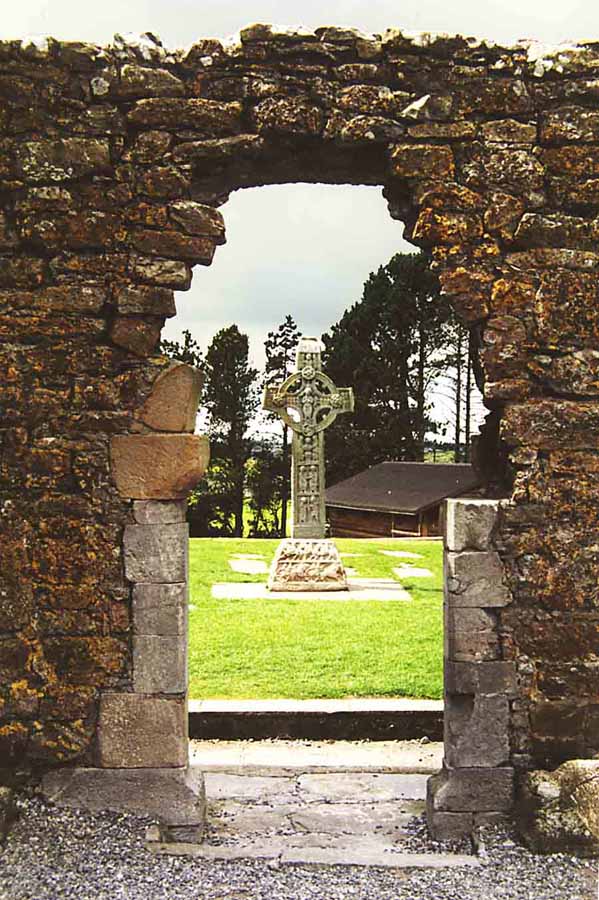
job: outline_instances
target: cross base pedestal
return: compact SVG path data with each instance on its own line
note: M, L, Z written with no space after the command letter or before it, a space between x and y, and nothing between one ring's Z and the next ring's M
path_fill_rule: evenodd
M267 586L270 591L336 591L348 589L347 577L339 553L333 541L325 539L300 539L290 538L282 541L278 547L271 568Z

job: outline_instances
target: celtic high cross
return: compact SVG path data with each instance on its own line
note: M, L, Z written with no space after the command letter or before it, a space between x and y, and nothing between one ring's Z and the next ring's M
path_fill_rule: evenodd
M267 386L262 407L279 415L292 431L292 505L293 509L292 538L325 538L325 511L324 430L333 422L338 414L352 411L354 404L352 388L337 388L332 381L322 370L321 354L322 344L317 338L301 337L297 348L296 369L282 384Z

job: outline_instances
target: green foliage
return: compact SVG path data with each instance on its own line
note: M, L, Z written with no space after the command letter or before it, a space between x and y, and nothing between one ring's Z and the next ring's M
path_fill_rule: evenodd
M401 580L412 596L412 601L349 601L213 600L210 591L216 581L264 581L264 575L250 576L232 572L227 562L234 553L261 554L269 565L279 541L221 539L190 541L190 697L195 698L333 698L353 696L404 696L438 698L442 697L442 542L427 539L376 541L344 539L334 541L341 551L359 555L347 560L361 577L393 577L392 569L399 561L380 552L385 549L408 550L422 555L415 563L433 571L433 577Z
M189 330L183 330L183 342L163 340L160 345L161 352L165 355L175 360L181 361L197 368L202 368L202 355L199 344L192 336Z
M296 348L301 335L293 318L288 314L275 331L269 332L265 345L266 362L264 376L264 384L282 383L294 370ZM272 413L268 413L268 419L279 421L282 431L281 460L281 467L283 476L280 486L281 517L279 534L284 537L287 532L287 514L290 491L290 430L280 417Z
M354 386L355 412L349 417L341 417L328 429L326 443L328 480L333 483L378 462L394 459L423 460L425 435L435 427L430 417L430 389L446 363L445 351L451 332L453 317L448 301L441 295L437 279L430 269L426 254L414 254L396 254L389 263L370 275L364 287L362 299L345 312L340 321L323 338L325 345L325 371L337 384Z
M288 488L289 474L285 461L271 440L265 439L259 443L255 443L250 457L246 463L246 507L249 513L249 536L254 537L270 537L280 535L281 527L279 520L283 495Z
M188 515L191 536L233 536L235 529L235 483L230 460L215 455L219 448L213 448L210 465L203 479L198 484L188 499Z
M234 533L240 537L243 532L243 511L245 476L245 465L250 453L251 445L246 433L258 408L257 370L249 365L248 336L239 332L237 325L232 325L219 331L213 339L207 351L204 364L206 379L204 402L210 414L209 435L214 442L218 442L220 449L219 457L227 462L234 521Z

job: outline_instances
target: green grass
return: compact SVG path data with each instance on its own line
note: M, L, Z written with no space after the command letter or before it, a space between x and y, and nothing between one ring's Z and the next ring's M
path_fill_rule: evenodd
M440 698L442 694L442 547L438 540L397 540L379 541L340 539L335 541L341 552L361 554L346 559L360 577L393 577L392 569L403 561L380 553L381 549L407 550L423 555L421 560L406 560L432 570L433 576L402 581L414 599L406 602L346 601L212 600L210 593L212 582L265 581L265 576L233 573L227 562L234 553L261 553L269 565L279 540L198 538L190 540L190 696L194 698L322 698L393 696Z

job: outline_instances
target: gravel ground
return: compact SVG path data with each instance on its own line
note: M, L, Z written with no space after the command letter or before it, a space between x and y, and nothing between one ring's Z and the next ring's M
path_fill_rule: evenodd
M124 900L282 900L362 898L366 900L519 900L597 900L597 862L578 860L562 854L545 857L531 855L503 831L487 830L480 869L398 870L352 867L298 866L276 866L263 862L208 862L196 859L151 855L144 847L145 828L150 820L113 813L90 813L59 809L34 798L22 798L19 802L21 814L0 854L0 900ZM421 823L415 824L415 844L422 850L425 840ZM441 850L439 843L430 849Z

